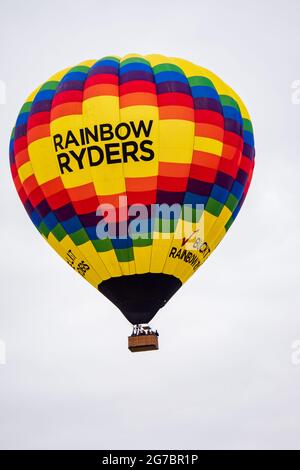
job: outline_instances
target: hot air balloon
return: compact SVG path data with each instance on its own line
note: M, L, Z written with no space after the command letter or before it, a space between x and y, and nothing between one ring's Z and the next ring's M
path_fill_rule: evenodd
M31 94L21 109L10 142L10 162L13 179L21 200L34 225L53 248L69 265L117 306L135 329L129 339L129 350L140 351L158 348L157 334L147 325L158 311L208 258L224 236L235 219L243 203L251 181L255 156L252 123L245 106L236 93L212 72L185 60L157 55L130 54L122 58L110 56L97 60L89 60L55 74Z

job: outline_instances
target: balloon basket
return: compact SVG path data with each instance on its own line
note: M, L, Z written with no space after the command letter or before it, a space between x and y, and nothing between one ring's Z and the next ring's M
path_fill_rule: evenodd
M158 350L159 348L158 343L158 339L157 335L153 334L149 334L145 335L141 335L129 336L128 339L128 349L132 352L141 352L145 351Z

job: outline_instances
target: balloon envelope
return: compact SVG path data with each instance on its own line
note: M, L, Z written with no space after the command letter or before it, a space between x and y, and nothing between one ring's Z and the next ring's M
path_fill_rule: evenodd
M132 54L121 58L111 56L85 62L57 73L30 95L21 110L11 137L10 160L13 179L22 202L35 226L59 255L76 271L119 307L132 324L147 323L179 288L207 259L226 233L239 212L248 190L254 166L254 145L252 125L246 108L236 93L212 72L184 60L156 55L141 56Z

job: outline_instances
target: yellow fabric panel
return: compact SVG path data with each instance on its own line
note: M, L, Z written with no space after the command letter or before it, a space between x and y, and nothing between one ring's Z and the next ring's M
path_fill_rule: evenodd
M96 251L93 246L94 253L93 258L94 259L96 264L98 258L107 270L110 276L108 277L117 277L122 275L123 271L122 271L120 263L118 261L114 250L107 251L101 252L96 252Z
M135 273L138 274L142 274L150 271L150 267L152 250L152 245L148 246L142 247L134 247L134 253Z
M200 151L209 153L214 154L218 156L222 156L223 142L220 141L215 139L195 136L195 140L194 149Z
M36 178L40 186L41 185L52 180L59 176L60 176L60 172L59 167L56 156L54 152L52 139L49 135L49 137L45 137L35 141L29 144L28 149L30 159L34 172Z
M76 266L78 266L78 262L83 261L90 266L90 269L86 271L85 275L81 277L83 277L91 284L96 288L98 287L99 283L106 279L108 277L101 277L98 272L95 271L86 258L84 258L82 251L78 249L78 248L73 242L69 236L66 236L62 241L58 241L51 232L46 240L55 251L66 261L68 258L67 254L70 249L76 257L76 261L73 269L76 270Z
M18 169L18 172L20 179L22 183L29 177L33 174L33 170L30 161L25 163Z
M151 256L150 272L155 273L159 273L163 272L163 270L166 258L168 255L170 244L169 238L166 239L162 236L165 235L158 232L154 232L153 235L154 239L153 240Z
M195 126L193 122L173 119L169 119L167 120L160 120L159 149L160 149L159 158L159 162L184 163L190 163L191 159L191 153L194 137L194 130Z
M224 228L226 224L230 218L232 214L232 212L225 206L224 206L219 216L218 217L216 222L208 235L208 236L211 240L211 245L215 247L219 242L220 240L220 234L223 234L223 237L226 233L226 232Z

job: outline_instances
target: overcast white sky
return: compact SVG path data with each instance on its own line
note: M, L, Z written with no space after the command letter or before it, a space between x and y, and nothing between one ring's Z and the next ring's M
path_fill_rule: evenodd
M169 0L133 1L74 0L28 1L5 0L0 3L0 78L6 85L6 103L0 105L0 193L1 231L0 338L6 344L6 365L0 365L0 449L132 449L300 448L300 362L291 359L293 342L300 340L299 255L300 144L299 140L300 104L292 104L292 83L300 78L299 52L300 30L300 1ZM128 52L149 53L154 52L186 58L214 71L238 92L248 107L253 121L256 145L256 170L246 203L227 236L208 261L155 318L151 325L160 330L160 351L133 355L127 351L127 337L131 326L112 304L67 267L38 234L20 203L11 179L8 161L9 136L20 107L29 93L58 70L87 59Z

